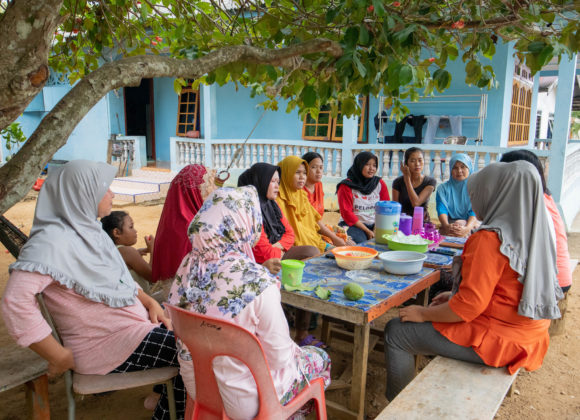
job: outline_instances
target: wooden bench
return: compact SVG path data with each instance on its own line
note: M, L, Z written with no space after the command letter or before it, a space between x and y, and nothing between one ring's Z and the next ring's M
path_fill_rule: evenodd
M508 374L506 368L494 368L485 366L437 356L417 376L374 420L395 419L399 420L458 419L476 419L480 420L493 419L504 398L511 390L517 376Z
M0 392L6 391L24 384L26 387L26 396L28 412L28 418L39 420L49 420L50 414L48 392L47 362L31 350L19 347L16 343L11 343L7 345L0 347L0 353L3 355L0 359Z

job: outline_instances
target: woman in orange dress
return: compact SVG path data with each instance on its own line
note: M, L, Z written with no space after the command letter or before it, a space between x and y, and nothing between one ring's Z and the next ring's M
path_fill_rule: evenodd
M456 293L446 292L437 296L429 307L413 305L400 309L400 317L389 322L385 329L387 376L387 399L392 400L414 377L414 354L437 355L497 367L506 366L511 375L522 367L532 371L540 367L549 345L548 329L550 320L560 316L556 301L562 297L555 270L556 250L551 237L547 211L544 202L541 180L535 168L527 162L511 163L494 163L472 175L468 182L468 189L474 211L483 224L467 241L455 272L462 273L456 280Z

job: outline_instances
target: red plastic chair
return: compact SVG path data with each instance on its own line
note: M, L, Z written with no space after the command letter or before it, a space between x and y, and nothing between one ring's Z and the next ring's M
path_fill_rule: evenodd
M213 358L220 356L228 356L238 359L248 367L256 382L260 404L259 412L255 418L267 420L288 418L310 400L314 398L318 419L326 420L326 408L323 378L315 379L285 406L280 405L270 373L269 367L260 342L252 333L241 327L229 322L195 313L170 305L166 305L176 334L184 343L192 354L196 387L196 398L193 410L188 397L185 420L202 419L202 420L229 419L225 412L212 366Z

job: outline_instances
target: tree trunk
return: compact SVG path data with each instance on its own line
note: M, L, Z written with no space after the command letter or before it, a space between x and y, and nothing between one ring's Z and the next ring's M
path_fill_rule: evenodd
M62 18L59 14L62 4L62 0L17 0L9 3L0 23L0 98L0 131L18 118L36 95L41 91L49 76L48 58L55 31Z

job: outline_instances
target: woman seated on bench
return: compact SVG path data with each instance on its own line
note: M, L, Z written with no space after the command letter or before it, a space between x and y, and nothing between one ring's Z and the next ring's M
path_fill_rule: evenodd
M22 347L29 347L49 362L48 370L49 376L56 376L70 369L82 374L103 375L114 372L140 371L159 367L178 366L174 333L161 325L172 326L158 303L142 291L132 278L123 259L97 219L110 214L114 195L109 188L118 169L110 165L77 159L50 173L39 195L30 238L21 250L18 260L9 267L11 273L2 302L2 315L10 334ZM64 347L52 336L51 328L41 314L36 298L37 293L42 293L49 311L54 319ZM175 399L178 417L183 418L185 405L185 392L181 377L174 378ZM155 410L154 419L169 419L168 401L165 387Z
M220 188L209 196L193 220L188 231L192 244L192 251L187 255L176 276L169 297L169 302L192 311L232 322L255 334L263 347L277 395L282 404L286 404L315 378L323 377L326 387L330 382L330 359L326 352L316 347L298 347L290 337L289 329L282 308L279 284L266 268L256 263L251 248L260 238L262 220L258 194L253 186L237 188ZM251 373L243 363L228 357L219 357L214 362L214 370L227 415L236 419L251 419L256 415L259 405L257 390ZM190 352L185 347L179 354L182 374L189 394L195 399L195 381Z
M387 375L387 397L390 401L415 377L414 354L437 355L497 367L506 366L511 375L522 367L531 371L540 367L548 348L550 319L560 318L557 302L562 296L555 271L556 249L551 237L540 177L534 167L527 162L495 163L472 175L468 182L468 189L474 211L483 224L467 241L463 253L454 268L459 285L456 293L445 292L437 296L429 307L413 305L400 309L400 318L392 319L385 328Z
M571 286L572 282L572 272L568 247L566 228L557 206L549 190L546 185L544 174L544 169L540 160L532 151L526 150L514 150L502 155L501 162L511 162L520 160L524 160L533 164L536 168L541 178L545 202L548 212L551 217L553 223L556 240L558 278L563 293L567 293Z
M472 209L471 203L467 189L467 181L469 176L473 171L473 166L470 157L466 154L461 153L453 155L449 162L449 166L451 169L451 178L437 188L436 199L436 207L439 220L441 224L440 230L441 234L451 236L460 237L464 237L468 236L473 228L477 227L478 222Z

